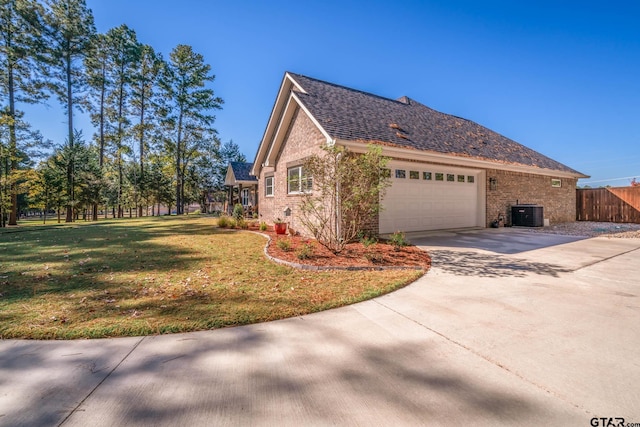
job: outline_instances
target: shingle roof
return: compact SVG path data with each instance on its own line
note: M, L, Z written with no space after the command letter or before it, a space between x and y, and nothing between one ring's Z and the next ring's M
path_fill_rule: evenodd
M253 163L241 162L230 162L234 175L236 181L257 181L256 177L250 174L250 172L253 166Z
M518 164L578 174L583 174L472 121L436 111L407 97L393 100L293 73L288 73L291 77L306 93L296 91L296 95L318 122L332 138L357 141L386 143L402 147L493 161L508 164Z

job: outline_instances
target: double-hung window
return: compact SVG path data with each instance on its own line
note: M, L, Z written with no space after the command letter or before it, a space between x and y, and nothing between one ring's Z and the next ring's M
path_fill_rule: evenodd
M275 177L271 176L265 178L265 196L273 196L274 194L274 178Z
M249 206L249 202L250 194L249 189L244 189L242 190L241 199L241 204L245 207Z
M288 168L288 193L293 194L307 192L311 192L313 184L312 177L306 173L305 169L301 166L294 167Z

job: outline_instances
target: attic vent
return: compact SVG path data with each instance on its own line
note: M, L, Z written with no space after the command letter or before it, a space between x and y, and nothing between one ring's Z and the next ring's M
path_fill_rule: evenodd
M406 132L396 123L390 123L389 126L392 129L394 129L400 132Z
M402 103L408 105L410 104L410 100L407 96L403 96L399 98L398 97L397 101Z

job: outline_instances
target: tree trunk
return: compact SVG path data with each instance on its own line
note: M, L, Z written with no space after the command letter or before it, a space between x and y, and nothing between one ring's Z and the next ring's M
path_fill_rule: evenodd
M72 80L72 69L71 71L72 62L71 53L69 47L67 46L66 57L65 59L66 65L67 95L68 132L68 137L71 156L67 170L68 202L65 222L73 222L73 202L75 198L74 189L74 160L75 155L74 151L73 118L73 103Z
M183 195L181 192L182 186L181 182L183 178L182 173L181 161L182 159L181 145L182 127L182 111L181 111L178 118L178 129L176 145L176 214L179 215L181 214L182 199Z
M9 62L9 66L7 71L8 77L9 101L9 113L10 117L9 126L9 135L10 139L9 146L10 167L11 171L16 171L18 167L17 156L17 149L16 126L15 103L14 92L13 69L10 59ZM11 182L9 189L11 198L11 208L9 214L9 225L17 225L17 190L15 182Z

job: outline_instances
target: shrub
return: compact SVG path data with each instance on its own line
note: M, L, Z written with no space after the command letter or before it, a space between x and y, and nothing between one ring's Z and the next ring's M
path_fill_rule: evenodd
M409 243L406 239L405 233L403 232L397 231L391 236L389 240L392 245L394 246L394 250L398 251L403 247L408 245Z
M249 228L249 223L243 218L239 218L241 219L236 219L235 222L237 227L245 230Z
M230 219L229 217L225 215L221 215L218 219L218 227L222 228L226 228L229 227Z
M228 227L232 229L236 228L237 224L236 220L232 218L229 218L228 221Z
M276 244L278 248L282 250L283 251L287 252L291 250L291 242L287 239L279 239Z
M268 228L267 223L263 221L260 224L259 229L262 231L266 231Z
M359 231L366 229L368 224L377 216L381 209L380 201L384 196L386 188L391 184L390 177L385 171L389 158L382 156L382 149L378 146L370 146L365 154L353 153L342 147L334 146L324 146L325 154L308 156L303 165L303 170L306 175L300 179L308 185L312 183L313 191L305 191L302 195L299 220L301 224L319 243L336 254L341 252L349 242L356 240Z
M298 250L296 253L297 258L301 260L308 259L312 257L313 253L313 247L312 245L308 243L304 243Z
M359 237L360 244L361 242L366 249L370 246L375 245L378 241L377 237L374 236L368 233L362 232L360 232L358 237Z
M237 221L244 218L244 209L242 205L238 203L234 205L232 216Z
M195 215L199 215L201 214L201 210L199 209L197 209L191 214Z

